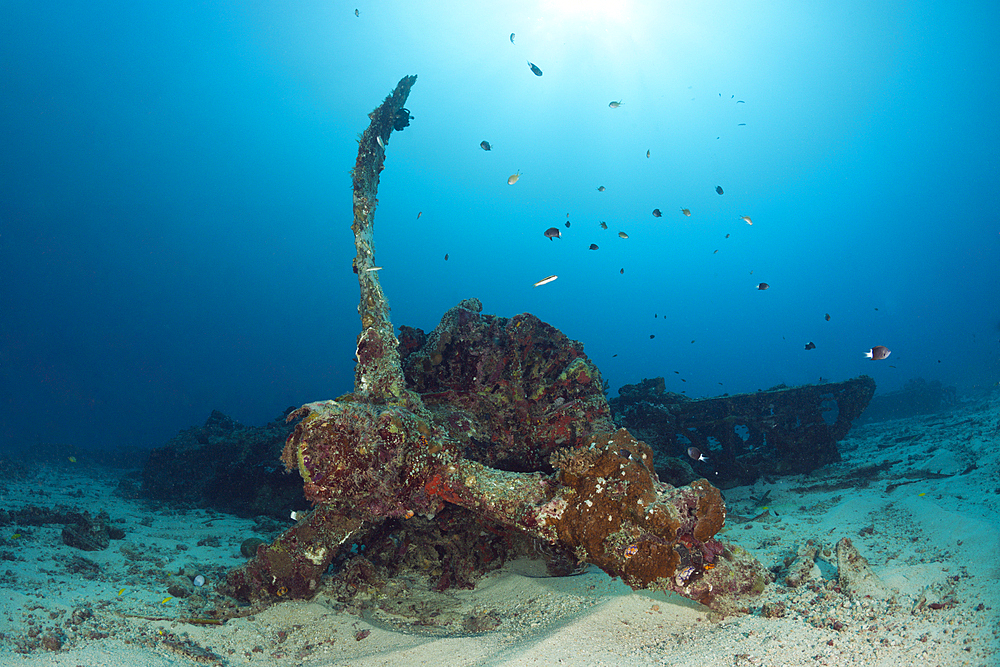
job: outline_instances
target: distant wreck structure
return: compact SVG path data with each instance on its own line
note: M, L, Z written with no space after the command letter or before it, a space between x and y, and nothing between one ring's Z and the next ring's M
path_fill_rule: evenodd
M860 419L860 423L866 423L907 418L919 415L932 414L955 405L958 400L956 387L943 385L939 380L928 381L921 378L913 378L905 383L903 389L875 395Z
M406 77L370 116L371 124L361 137L354 179L355 270L362 290L354 392L338 398L307 404L288 415L296 423L284 446L282 462L300 475L313 510L269 544L260 544L252 561L228 572L227 591L238 600L264 602L285 598L310 598L330 582L326 572L333 564L346 588L376 587L406 562L434 581L434 589L474 586L476 578L510 555L517 540L528 540L565 572L590 562L635 588L675 592L725 615L748 610L749 597L762 591L771 576L746 550L714 539L725 523L726 510L720 491L704 478L678 488L661 482L653 469L651 448L612 423L598 368L584 355L582 345L528 313L508 318L483 314L477 299L466 299L447 312L432 333L403 327L397 340L375 266L373 228L377 185L391 133L412 117L403 107L416 77ZM303 299L304 309L324 300Z
M760 392L696 399L666 391L664 378L645 379L639 384L623 386L610 402L615 422L651 446L656 456L655 463L660 475L673 484L686 482L693 478L706 477L723 488L753 483L758 477L808 473L820 467L841 460L836 443L845 437L853 422L862 414L875 392L875 381L865 375L847 381L794 387L779 386ZM708 460L693 461L685 452L695 446Z

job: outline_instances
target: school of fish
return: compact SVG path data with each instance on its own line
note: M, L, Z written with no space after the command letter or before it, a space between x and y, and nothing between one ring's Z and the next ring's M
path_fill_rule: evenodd
M892 353L886 346L876 345L865 352L865 356L874 361L885 360ZM550 241L564 238L563 233L557 226L546 228L542 235ZM704 462L709 459L697 447L690 447L687 453L695 462ZM532 284L536 288L556 281L559 276L552 274ZM540 67L530 60L526 62L532 74L537 77L542 77L543 73ZM507 178L507 185L512 186L519 182L522 173L518 170ZM482 140L479 145L484 152L493 152L493 146L488 140ZM623 106L623 101L619 98L608 103L608 108L617 109ZM740 215L739 219L749 226L755 225L750 215ZM683 216L691 218L693 214L690 208L680 206L679 211ZM755 285L757 291L767 291L770 287L770 283L760 282ZM652 211L653 218L662 219L662 210L655 207ZM602 220L597 223L602 231L609 230L609 224ZM588 243L587 248L591 251L596 251L600 248L597 243ZM380 136L375 138L380 148L385 149L386 143ZM619 230L618 237L624 240L631 238L628 233ZM383 266L373 266L365 270L369 272L377 272L382 270ZM814 350L817 346L810 340L805 346L805 350ZM714 191L721 196L725 191L721 185L716 185ZM605 185L600 185L595 188L600 193L607 192ZM515 44L515 34L510 32L509 39L511 45ZM647 159L651 158L652 152L650 148L644 153ZM568 230L572 225L568 219L563 223ZM832 316L827 312L823 318L829 322ZM444 253L444 261L449 260L449 253ZM623 266L618 272L622 275L626 274ZM745 100L737 100L735 104L745 104ZM726 233L724 238L729 239L732 234ZM655 339L655 334L650 334L649 339ZM422 211L417 213L417 219L421 217ZM715 249L712 254L717 254L720 249ZM747 123L739 123L740 127ZM357 9L354 14L359 15Z

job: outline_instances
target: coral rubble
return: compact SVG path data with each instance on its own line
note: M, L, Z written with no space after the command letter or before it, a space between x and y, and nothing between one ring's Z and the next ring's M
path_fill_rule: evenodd
M106 549L112 540L120 540L125 538L124 531L114 526L107 512L101 511L95 516L86 511L80 513L63 506L57 506L53 509L29 505L20 509L10 511L0 510L0 526L15 524L23 526L38 526L57 523L63 524L61 539L65 545L85 551L100 551Z
M836 548L838 579L841 589L854 600L867 599L887 600L895 597L898 593L886 585L872 570L868 562L854 546L850 539L845 537L838 541Z

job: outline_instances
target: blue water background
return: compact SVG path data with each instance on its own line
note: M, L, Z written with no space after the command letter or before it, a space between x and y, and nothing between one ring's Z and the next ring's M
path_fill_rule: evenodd
M976 390L1000 381L1000 284L998 31L1000 8L995 2L374 2L32 2L9 0L0 23L0 450L55 442L77 447L157 446L217 408L247 424L263 424L289 406L333 397L352 389L358 294L352 259L350 170L367 116L406 74L420 75L407 104L415 120L390 140L376 218L376 259L395 323L430 329L461 298L479 297L487 314L533 313L584 344L612 388L662 374L669 390L707 396L871 374L884 392L918 376ZM863 358L874 344L893 350L885 362ZM555 225L564 237L550 242L542 232ZM559 280L535 289L533 283L553 273Z

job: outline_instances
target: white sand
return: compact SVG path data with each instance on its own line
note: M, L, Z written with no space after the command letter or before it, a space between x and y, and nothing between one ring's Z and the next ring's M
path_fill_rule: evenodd
M11 510L31 505L107 511L127 535L102 552L83 552L63 545L59 525L0 527L0 664L71 666L171 665L204 664L247 665L449 665L736 665L997 666L1000 662L1000 394L939 415L861 426L840 444L844 462L806 476L725 491L731 514L754 516L764 511L750 500L770 490L767 506L777 517L728 526L719 537L746 547L768 567L779 567L809 540L832 553L839 539L848 536L895 598L893 603L851 599L834 589L836 556L818 559L814 572L823 578L793 590L777 582L761 598L750 615L719 619L681 598L631 590L594 569L572 578L535 577L530 563L515 563L483 580L476 589L412 598L436 610L431 628L401 627L385 612L361 618L336 609L322 594L311 602L281 602L254 616L211 627L130 617L124 614L172 619L197 616L187 600L165 599L169 576L190 565L216 583L225 569L242 561L238 545L254 533L254 522L204 510L155 510L147 503L112 496L120 472L78 464L45 468L29 481L0 482L3 508ZM62 638L62 649L19 651L49 633ZM470 635L461 624L473 614L492 630ZM873 479L851 477L859 468L889 462ZM74 625L73 611L90 608L94 616ZM907 474L918 480L886 492L887 485L904 481ZM935 610L928 606L952 598L958 603ZM924 479L926 471L953 476ZM98 566L91 575L81 557ZM923 609L912 611L923 595Z

